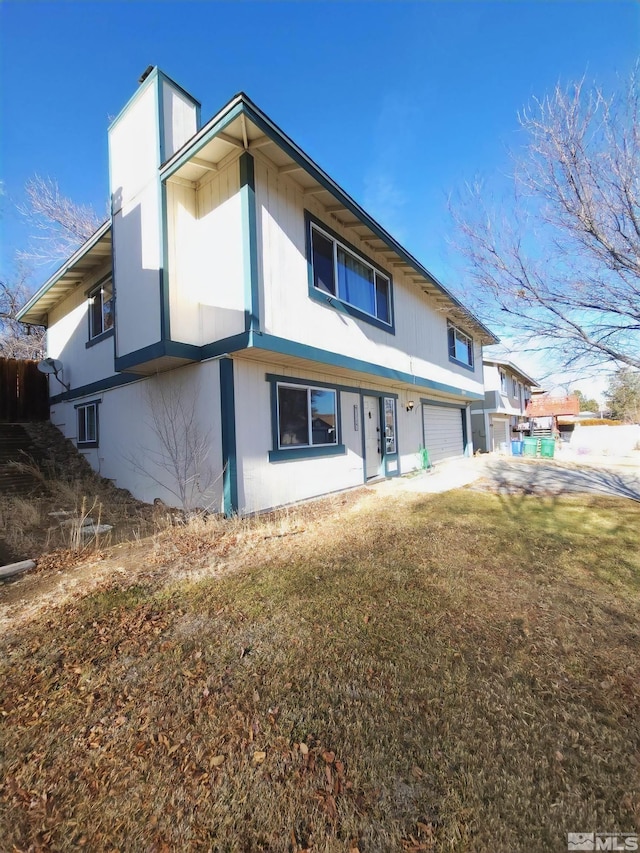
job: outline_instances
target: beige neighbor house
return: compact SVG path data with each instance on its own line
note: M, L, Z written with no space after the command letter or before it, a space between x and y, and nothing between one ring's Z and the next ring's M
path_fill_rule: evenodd
M471 403L483 400L482 347L496 342L495 336L244 94L238 94L203 125L198 101L155 67L146 71L135 94L108 129L111 218L45 283L18 315L22 322L47 325L47 356L51 359L50 396L52 422L80 448L94 469L142 499L208 506L228 514L254 512L408 472L421 466L420 448L426 445L432 460L471 454Z
M521 437L521 432L516 428L527 421L525 410L533 390L539 388L538 383L510 361L484 356L483 361L484 383L484 399L471 404L472 434L474 449L488 452L508 450L510 441Z

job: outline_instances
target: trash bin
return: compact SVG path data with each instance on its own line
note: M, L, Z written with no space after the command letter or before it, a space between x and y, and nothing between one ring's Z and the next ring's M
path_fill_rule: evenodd
M523 455L529 457L534 457L537 455L538 441L537 437L526 437L523 441Z
M519 440L511 440L511 452L513 456L523 456L523 441Z
M540 451L541 457L552 458L554 457L555 445L555 438L541 438L541 447Z

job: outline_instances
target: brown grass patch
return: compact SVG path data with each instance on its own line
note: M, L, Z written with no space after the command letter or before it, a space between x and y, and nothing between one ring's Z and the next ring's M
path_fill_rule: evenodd
M6 849L289 851L408 850L509 851L565 850L567 831L640 830L640 509L631 502L585 497L548 500L494 496L461 491L432 497L349 495L264 520L203 522L173 531L129 554L129 573L6 634L1 652L3 781L0 786L0 836Z

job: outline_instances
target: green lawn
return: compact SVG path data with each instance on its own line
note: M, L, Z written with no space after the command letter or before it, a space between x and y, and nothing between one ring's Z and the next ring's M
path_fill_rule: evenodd
M547 499L455 491L444 495L383 497L367 493L289 512L279 520L213 524L163 535L153 563L167 565L154 581L143 570L150 550L134 552L130 579L51 611L0 642L2 699L0 810L0 846L2 850L271 851L565 851L567 831L640 832L640 505L631 501L586 497Z

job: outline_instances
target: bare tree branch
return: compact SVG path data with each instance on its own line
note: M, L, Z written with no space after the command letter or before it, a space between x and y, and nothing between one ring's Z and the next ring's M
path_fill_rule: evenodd
M519 336L523 344L553 352L560 367L583 367L622 364L639 369L640 365L640 98L637 70L618 92L607 96L599 86L587 87L584 80L565 89L558 85L550 96L534 102L518 116L529 143L516 160L510 201L493 201L483 185L467 187L462 197L449 205L459 232L456 243L464 258L472 286L465 295L481 318L500 333Z
M0 355L8 358L31 359L41 359L44 355L44 339L45 331L43 327L35 326L26 326L19 322L15 318L18 311L28 300L30 293L28 285L28 274L26 270L21 269L15 282L11 283L0 279Z
M61 193L56 180L36 175L25 184L27 202L17 208L25 216L33 231L28 248L18 252L18 258L39 265L65 260L87 239L95 232L102 222L92 208L76 204Z
M126 460L134 470L166 490L176 498L183 509L191 512L198 506L210 504L212 500L211 491L217 481L209 457L212 445L211 432L203 432L199 427L195 395L190 392L175 378L159 375L145 384L144 394L147 404L149 416L146 424L151 442L126 455Z

